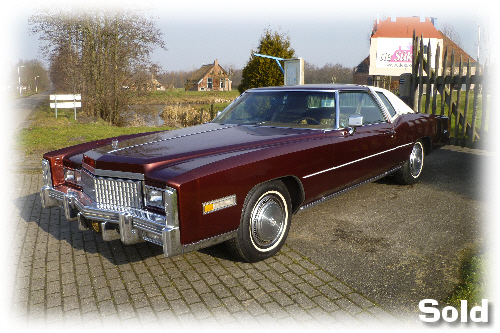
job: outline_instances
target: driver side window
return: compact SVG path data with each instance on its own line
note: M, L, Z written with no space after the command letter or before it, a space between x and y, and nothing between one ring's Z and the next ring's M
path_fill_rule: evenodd
M348 127L349 116L360 115L363 117L363 125L367 125L386 122L386 120L382 109L378 105L373 97L367 91L344 91L339 93L339 128L344 128Z

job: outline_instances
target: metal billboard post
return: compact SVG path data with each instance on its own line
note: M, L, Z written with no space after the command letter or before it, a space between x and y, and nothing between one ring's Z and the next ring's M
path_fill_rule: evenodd
M285 74L284 70L280 62L278 61L282 61L286 60L286 59L278 57L270 56L256 53L252 54L255 56L267 58L275 60L279 67L282 73Z

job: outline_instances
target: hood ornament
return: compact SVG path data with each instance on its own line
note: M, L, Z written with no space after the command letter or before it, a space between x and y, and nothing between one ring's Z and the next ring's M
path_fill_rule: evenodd
M112 142L112 147L114 150L118 149L119 145L119 141L117 139L113 139Z

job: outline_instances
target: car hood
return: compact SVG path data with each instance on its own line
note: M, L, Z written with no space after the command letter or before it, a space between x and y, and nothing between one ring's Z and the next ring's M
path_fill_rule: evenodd
M149 171L195 158L238 151L252 150L256 148L282 144L292 141L301 140L310 136L324 135L322 131L306 129L266 127L242 125L232 125L208 123L202 125L156 133L116 142L112 144L99 147L84 153L84 161L98 170L108 170L141 173L145 174Z

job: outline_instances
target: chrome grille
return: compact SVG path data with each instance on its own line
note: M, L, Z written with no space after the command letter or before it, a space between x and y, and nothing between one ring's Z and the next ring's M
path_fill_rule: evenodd
M142 207L142 184L140 181L124 180L120 179L104 178L94 176L85 171L83 171L81 176L84 193L91 198L91 200L104 207L113 208L121 208L125 207L136 208L138 209Z

